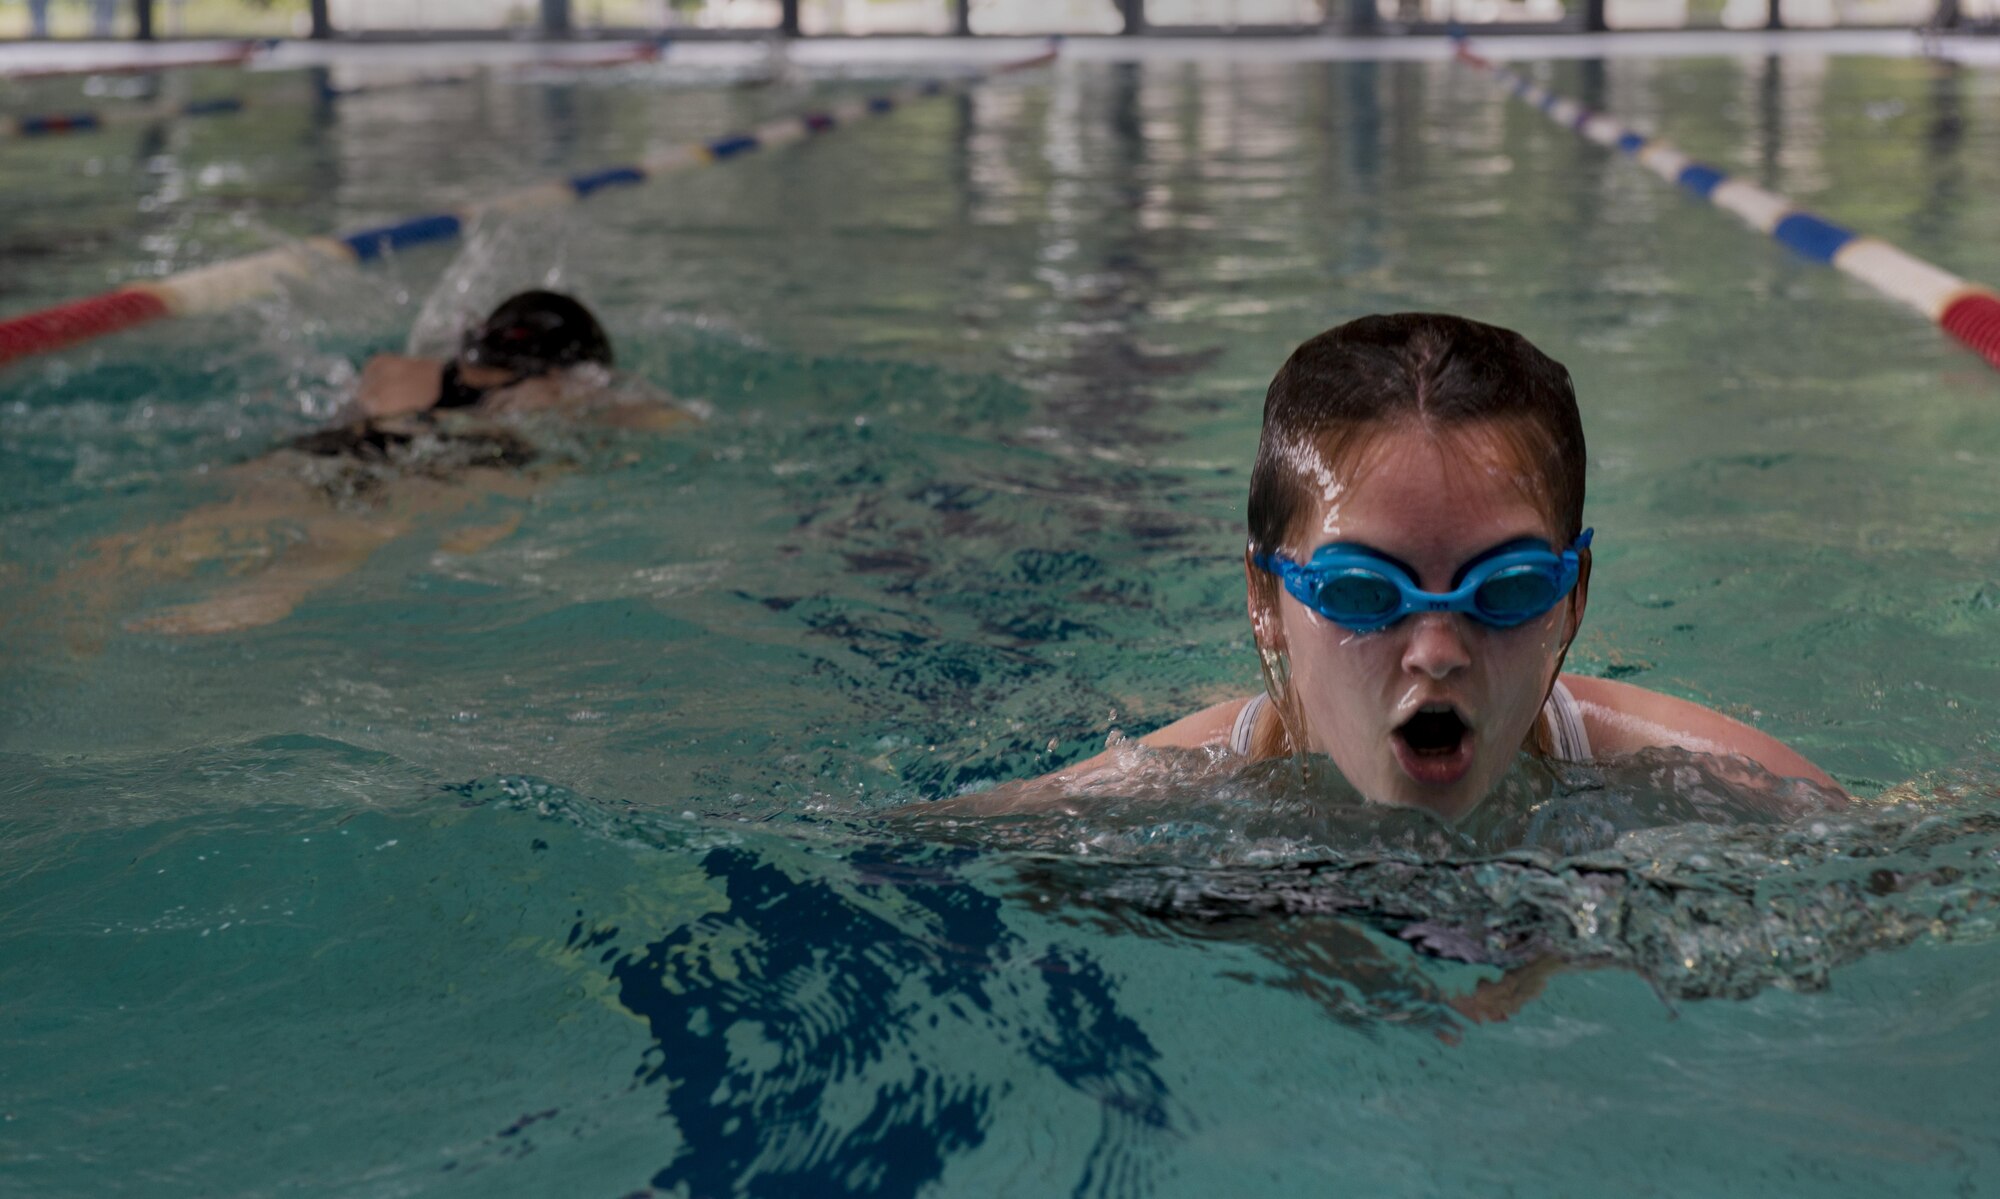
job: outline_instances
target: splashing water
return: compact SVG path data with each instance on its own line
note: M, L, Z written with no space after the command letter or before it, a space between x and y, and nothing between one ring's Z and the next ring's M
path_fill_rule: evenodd
M1034 813L979 817L912 810L900 824L915 833L1032 855L1023 891L1061 894L1110 915L1209 925L1260 917L1326 915L1354 917L1440 957L1512 968L1549 956L1574 965L1619 965L1644 977L1665 996L1744 998L1768 986L1821 989L1835 966L1919 939L1979 940L2000 926L2000 788L1938 782L1851 805L1800 780L1778 779L1745 760L1656 749L1604 765L1547 767L1525 758L1473 815L1456 828L1420 811L1369 805L1322 762L1283 760L1252 764L1198 751L1127 751L1113 782L1095 777Z

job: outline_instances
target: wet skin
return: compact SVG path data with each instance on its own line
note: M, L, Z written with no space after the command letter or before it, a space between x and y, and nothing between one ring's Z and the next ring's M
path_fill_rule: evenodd
M1416 613L1382 630L1357 634L1309 609L1279 587L1276 621L1260 615L1253 597L1250 615L1287 658L1304 723L1304 750L1326 754L1354 787L1373 801L1425 808L1453 821L1472 810L1511 765L1534 725L1587 602L1587 571L1573 594L1542 617L1511 628L1494 628L1460 613ZM1500 545L1527 539L1556 548L1566 544L1494 430L1478 425L1437 434L1415 427L1380 432L1336 477L1330 471L1309 519L1282 548L1297 561L1306 561L1322 546L1337 542L1363 545L1402 563L1426 591L1450 591L1463 568ZM1423 708L1450 707L1470 729L1449 755L1417 752L1396 730Z

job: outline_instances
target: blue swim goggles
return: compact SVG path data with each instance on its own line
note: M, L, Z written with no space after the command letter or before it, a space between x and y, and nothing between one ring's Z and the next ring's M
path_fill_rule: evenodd
M1575 586L1580 572L1580 552L1590 547L1594 530L1584 529L1572 546L1559 554L1545 548L1503 546L1463 569L1456 589L1442 593L1422 591L1404 568L1374 551L1342 542L1323 546L1303 566L1280 553L1255 555L1254 565L1280 578L1288 592L1304 605L1337 624L1359 633L1383 629L1416 612L1457 612L1497 628L1514 627L1547 613Z

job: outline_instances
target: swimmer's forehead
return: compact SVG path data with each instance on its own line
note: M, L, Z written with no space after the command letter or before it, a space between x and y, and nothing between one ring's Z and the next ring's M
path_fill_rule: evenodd
M1489 420L1439 427L1412 422L1371 422L1332 430L1292 448L1286 456L1310 502L1302 505L1285 540L1296 548L1309 549L1335 541L1366 542L1354 522L1379 514L1373 501L1417 475L1434 485L1446 514L1438 517L1454 525L1487 525L1490 521L1473 519L1474 510L1490 510L1496 498L1504 508L1520 509L1492 537L1493 544L1537 536L1553 544L1560 537L1554 485L1539 462L1532 429L1524 420Z

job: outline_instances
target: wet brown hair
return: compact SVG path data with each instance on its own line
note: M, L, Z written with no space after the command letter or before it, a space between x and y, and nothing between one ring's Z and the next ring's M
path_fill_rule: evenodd
M1313 515L1320 487L1308 470L1349 463L1380 434L1396 428L1417 428L1442 436L1478 425L1493 428L1512 455L1564 544L1581 533L1585 488L1585 441L1569 371L1515 332L1453 315L1406 313L1364 317L1328 330L1300 345L1277 372L1266 394L1262 434L1249 488L1248 556L1279 552ZM1270 646L1280 586L1274 576L1249 568L1252 606L1266 683L1279 719L1275 729L1266 724L1255 750L1260 755L1290 752L1300 741L1292 731L1303 727L1288 687L1284 659ZM1546 734L1537 722L1534 749L1547 753Z

